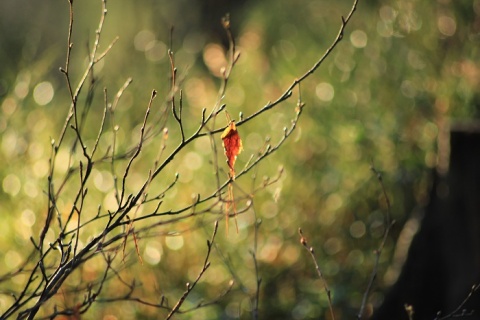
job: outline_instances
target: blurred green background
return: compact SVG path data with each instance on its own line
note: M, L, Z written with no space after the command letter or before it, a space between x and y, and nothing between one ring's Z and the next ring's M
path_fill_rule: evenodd
M235 280L234 290L212 306L178 317L188 319L223 319L250 318L256 287L255 268L250 251L255 248L255 219L262 219L258 231L257 254L260 279L259 318L280 319L329 318L327 298L309 255L300 244L297 230L300 226L313 247L332 294L337 319L353 317L357 313L374 264L374 251L380 243L386 207L380 184L370 170L372 164L382 173L396 222L382 256L378 279L368 305L368 313L382 301L384 290L394 282L404 252L394 245L401 231L414 232L414 223L404 226L409 217L419 217L420 208L426 203L433 169L437 167L439 156L437 144L450 120L478 118L480 73L479 65L480 0L473 1L389 1L361 1L341 43L312 77L300 85L306 106L295 133L281 149L256 167L257 182L276 175L280 165L285 169L280 181L254 196L254 208L239 216L240 233L226 236L221 224L211 268L189 297L186 306L192 307L200 300L210 301L223 292L231 279ZM190 133L200 121L201 108L212 108L217 99L219 68L225 64L225 38L219 18L230 11L232 28L241 56L233 72L223 101L235 119L241 111L246 117L277 97L324 53L337 34L340 23L351 7L351 1L272 0L256 1L138 1L110 0L100 48L102 52L116 36L120 38L103 62L94 70L98 79L85 134L90 141L96 136L99 117L103 110L103 87L107 88L110 101L129 76L134 79L116 110L120 149L133 147L152 88L159 91L155 113L162 111L169 89L169 64L167 50L172 45L184 95L185 115ZM45 217L48 165L51 139L57 138L70 104L64 78L57 68L65 66L68 23L68 1L3 0L0 4L0 181L1 185L0 266L1 275L18 266L31 246L29 236L37 237ZM142 283L138 295L155 303L163 293L173 304L200 270L212 225L198 218L167 226L138 243L145 264L140 266L132 248L131 265L124 265L125 277ZM192 193L210 194L213 180L209 139L199 139L178 156L158 182L159 189L173 181L175 171L180 173L180 182L166 199L166 208L179 208L191 202ZM236 162L239 169L246 164L250 155L260 152L268 136L274 145L295 115L297 92L293 98L239 129L245 149ZM75 18L71 72L75 83L82 75L100 15L101 1L74 1ZM85 319L107 319L156 318L165 312L131 302L119 304L95 303ZM106 165L92 173L91 207L110 206L114 181ZM153 145L134 169L130 189L137 189L158 151ZM47 308L72 306L82 300L82 294L61 293ZM13 301L6 293L22 283L0 283L0 311ZM170 117L167 151L178 143L179 133ZM238 181L237 196L250 190L253 172ZM126 289L113 279L104 290L105 298ZM86 266L80 278L87 282L102 266ZM58 156L67 163L69 148L63 149ZM63 175L67 167L59 162L57 175ZM101 225L88 229L94 233L101 232ZM68 198L58 205L68 207Z

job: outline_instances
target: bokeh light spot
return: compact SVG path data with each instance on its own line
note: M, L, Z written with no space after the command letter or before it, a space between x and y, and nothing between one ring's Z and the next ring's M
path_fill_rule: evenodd
M363 221L354 221L350 226L349 230L352 237L356 238L360 238L364 236L366 232L366 227Z
M92 174L95 187L100 191L104 192L108 191L113 188L113 184L114 184L113 178L110 172L106 171L103 171L93 170Z
M27 227L31 227L35 224L36 218L35 214L32 210L28 209L25 209L21 214L21 222Z
M145 55L147 59L153 62L158 62L165 58L167 53L167 47L164 43L160 41L154 40L147 44L145 48Z
M341 239L337 237L332 237L328 239L327 239L324 244L324 249L327 254L332 255L333 255L341 251L343 246Z
M222 70L227 64L227 62L223 48L219 45L215 44L208 44L204 50L203 57L204 61L211 73L218 77L222 75Z
M440 16L437 21L438 30L445 36L452 36L455 34L456 30L456 22L452 17L446 16Z
M146 51L146 48L148 44L155 40L155 34L151 31L146 29L139 32L137 34L134 39L134 46L136 50L141 51Z
M40 192L36 184L31 180L30 180L26 182L23 187L23 192L28 196L31 198L34 198L38 196Z
M341 196L337 193L332 193L334 194L329 195L325 203L327 209L333 211L337 210L342 207L343 203L343 200Z
M350 40L353 46L357 48L363 48L367 45L367 41L368 39L367 35L364 31L360 30L355 30L351 33L350 38Z
M15 111L17 107L17 103L15 99L11 97L9 97L5 99L2 104L2 108L3 112L7 115L11 115Z
M5 193L6 193L12 196L16 196L20 190L21 186L21 182L19 178L14 174L8 174L3 180L2 186Z
M185 166L191 170L196 170L200 168L203 164L203 159L197 152L191 151L186 154L183 160Z
M391 23L394 21L397 15L397 13L392 7L385 5L380 8L379 13L380 17L384 22Z
M348 264L355 266L359 266L363 264L364 260L364 255L362 251L358 249L354 249L348 254L347 259Z
M162 247L160 242L156 241L149 241L146 246L145 249L144 254L143 256L145 261L151 265L156 265L160 262L162 255L163 252Z
M21 261L21 256L17 251L13 250L9 250L5 255L5 262L8 267L13 269L19 265Z
M28 95L29 89L29 83L25 81L19 81L15 87L14 91L17 97L21 99L23 99Z
M47 81L39 83L35 87L33 93L33 97L35 101L37 104L42 106L47 104L53 99L54 95L54 89L51 83Z
M165 239L165 243L168 248L172 250L179 250L183 247L184 243L184 241L183 236L179 235L174 235L176 236L167 236Z
M325 102L329 102L333 99L334 95L334 90L333 86L330 83L324 82L317 84L315 92L317 96L320 100Z
M278 211L277 204L273 201L267 201L263 203L261 207L261 212L262 216L268 219L272 218L276 216Z

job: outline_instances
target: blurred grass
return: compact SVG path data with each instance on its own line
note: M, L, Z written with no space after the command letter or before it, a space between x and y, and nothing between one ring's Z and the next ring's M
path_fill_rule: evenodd
M451 119L478 118L480 1L466 2L362 1L340 45L311 79L302 84L302 99L307 105L295 136L281 150L258 167L256 177L275 176L281 164L286 170L280 181L255 198L256 218L251 210L239 217L240 234L227 236L220 232L212 268L187 303L218 296L233 276L237 287L216 306L205 308L185 318L249 318L250 298L256 286L252 256L255 218L263 220L258 233L258 257L262 282L260 302L261 318L312 318L328 314L326 295L312 265L298 241L297 227L301 227L317 251L319 262L329 284L338 318L352 317L358 309L373 263L373 251L380 241L385 204L380 187L369 168L372 164L382 172L397 222L382 257L378 291L371 296L373 306L382 300L382 287L392 281L384 276L394 251L394 242L413 209L426 203L431 171L437 164L437 140ZM0 63L0 108L2 207L3 222L0 228L0 269L2 274L20 264L31 235L40 232L46 209L45 191L51 140L57 137L68 109L68 94L59 67L64 65L68 19L68 4L55 1L39 4L26 1L3 1L0 5ZM101 47L103 51L118 34L119 40L95 74L99 76L85 132L88 145L93 143L103 105L103 88L107 87L110 100L129 76L134 79L117 110L116 119L120 126L118 138L124 150L133 145L152 89L159 90L159 97L166 97L169 90L168 48L170 27L174 26L172 43L185 95L185 110L190 132L198 123L202 107L213 107L220 80L215 76L224 56L221 44L213 43L219 21L205 21L199 4L191 1L144 1L111 1ZM228 111L235 119L240 111L246 116L280 95L286 87L316 61L332 41L351 1L273 1L248 2L231 13L240 56L225 96ZM142 284L143 296L155 301L161 292L174 301L200 269L208 233L191 227L204 225L200 218L179 224L140 242L146 265L135 264L123 271L126 277L136 277ZM165 203L174 209L191 202L192 193L209 194L213 179L208 138L198 140L189 151L180 155L155 187L161 189L173 181L175 171L180 173L180 182ZM295 99L276 107L260 120L238 128L246 146L236 165L240 169L251 155L261 149L267 138L277 142L295 112ZM74 50L71 72L77 80L86 64L87 47L92 45L100 8L99 1L75 2ZM133 304L112 305L99 303L86 318L113 313L119 318L157 318L158 310ZM91 208L101 203L107 208L112 194L112 178L106 166L93 174ZM158 154L154 146L135 169L129 186L133 189L147 177L145 166ZM175 146L179 134L172 121L166 151ZM76 304L75 297L62 296L54 302L60 304ZM125 289L113 281L104 295ZM154 114L157 118L166 100L157 99ZM243 190L249 190L250 180L237 181ZM10 298L0 296L0 310L5 308ZM100 147L104 152L109 142L106 138ZM91 232L100 232L102 226L93 226ZM174 231L182 231L176 236L164 235ZM64 150L63 159L68 160L68 150Z

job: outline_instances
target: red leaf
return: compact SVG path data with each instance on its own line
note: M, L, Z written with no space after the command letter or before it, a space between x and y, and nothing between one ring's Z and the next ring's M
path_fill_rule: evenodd
M221 137L223 142L224 150L225 154L227 158L227 163L229 167L229 174L231 179L234 180L235 178L235 172L234 167L237 156L243 150L242 143L241 139L239 135L234 121L230 121L229 125L227 127L224 131ZM233 205L233 210L235 217L235 221L237 232L238 234L238 226L236 218L236 208L234 196L233 191L233 186L231 181L228 185L228 196L226 212L226 231L228 235L228 220L229 216L230 206Z
M223 141L224 151L227 158L227 163L229 167L230 171L230 175L233 180L235 177L234 165L238 154L240 154L243 149L242 142L240 137L236 128L235 122L231 121L228 126L224 131L221 137Z

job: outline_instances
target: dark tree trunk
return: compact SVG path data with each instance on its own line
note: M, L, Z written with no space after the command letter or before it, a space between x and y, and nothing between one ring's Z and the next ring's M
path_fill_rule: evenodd
M405 304L413 306L415 320L435 319L440 311L440 317L445 316L455 310L469 294L473 285L480 283L480 125L475 124L453 126L450 133L450 158L448 172L444 174L436 173L429 203L425 209L425 215L421 223L421 228L412 241L405 264L396 283L387 295L382 305L375 313L372 319L384 320L409 319L405 310ZM480 289L468 301L462 308L468 312L474 311L472 316L457 317L453 319L480 319Z

